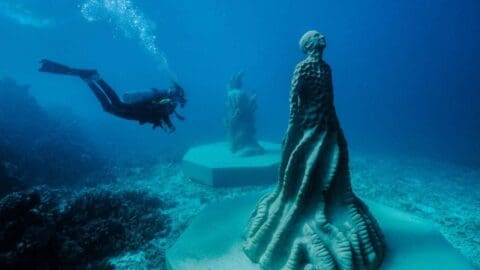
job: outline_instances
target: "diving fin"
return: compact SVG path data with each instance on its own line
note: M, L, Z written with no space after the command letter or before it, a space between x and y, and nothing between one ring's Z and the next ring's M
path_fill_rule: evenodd
M43 59L39 62L41 63L41 67L39 69L40 72L45 72L50 73L67 75L78 76L83 79L90 79L94 77L94 76L98 76L98 72L95 70L81 69L77 69L71 68L67 66L47 59Z

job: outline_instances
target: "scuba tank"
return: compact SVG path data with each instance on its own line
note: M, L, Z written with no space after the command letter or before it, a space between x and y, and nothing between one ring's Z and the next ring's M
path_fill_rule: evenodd
M146 91L140 91L128 92L124 93L123 97L123 101L129 104L145 102L146 101L156 99L167 95L164 92L154 88L151 89Z

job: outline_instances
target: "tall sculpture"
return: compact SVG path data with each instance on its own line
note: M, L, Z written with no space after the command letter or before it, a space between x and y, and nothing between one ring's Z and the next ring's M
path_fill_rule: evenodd
M289 126L284 140L278 185L274 192L262 198L251 216L244 244L244 251L251 260L260 264L263 269L309 269L378 269L382 262L386 248L384 242L382 232L366 206L352 191L349 172L347 143L337 117L333 102L333 90L330 67L322 59L323 50L326 46L325 37L316 31L309 31L300 39L300 48L308 56L297 65L293 77L290 98L290 111Z
M255 94L247 94L242 88L243 71L233 76L228 86L227 103L227 115L226 120L227 136L231 152L240 156L250 156L262 154L264 153L264 149L259 144L255 136L256 131L255 126L256 96Z

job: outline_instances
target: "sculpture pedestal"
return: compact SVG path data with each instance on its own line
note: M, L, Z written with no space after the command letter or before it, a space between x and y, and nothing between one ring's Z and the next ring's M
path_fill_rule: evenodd
M195 181L200 183L217 187L268 184L274 183L277 181L281 150L281 145L267 142L259 142L261 146L265 149L265 154L248 157L239 157L230 152L228 142L220 142L191 148L185 155L182 162L182 168L185 176Z
M244 254L242 250L242 237L251 212L255 207L261 195L253 195L238 199L228 200L210 206L195 219L172 247L166 253L168 270L210 269L251 270L260 270L259 266L251 262ZM372 213L377 219L384 234L388 248L386 258L381 268L387 270L408 270L412 269L421 270L449 270L454 269L458 270L473 269L464 257L447 242L431 223L408 214L394 209L373 203L366 202Z

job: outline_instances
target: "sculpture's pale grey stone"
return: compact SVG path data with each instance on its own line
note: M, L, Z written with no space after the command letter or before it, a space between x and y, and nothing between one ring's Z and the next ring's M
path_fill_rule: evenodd
M207 269L218 270L261 270L260 266L252 262L242 251L242 237L248 217L263 192L260 192L212 203L189 223L188 227L171 247L166 252L167 270L203 270ZM380 269L384 270L474 270L466 258L461 255L445 238L437 229L435 224L395 209L367 201L370 210L376 217L384 233L385 239L389 248L388 253L383 262ZM305 269L300 266L299 270ZM321 267L317 269L327 269Z
M262 154L264 153L264 149L259 144L255 136L256 131L255 126L256 96L255 94L247 94L242 88L242 82L243 72L240 72L232 78L228 87L227 102L227 114L226 118L227 138L230 144L230 148L233 153L239 156L250 156Z
M323 50L326 46L324 36L315 31L308 31L300 41L301 50L308 56L297 65L293 76L290 100L290 113L289 126L284 139L278 186L272 193L261 199L250 219L243 249L246 255L253 261L259 263L262 269L306 269L378 269L382 261L386 250L383 236L376 222L363 202L353 194L350 181L347 144L336 114L333 102L333 88L330 68L322 59Z
M193 181L215 187L225 187L272 184L276 182L280 159L281 145L279 144L259 141L259 143L266 152L261 155L256 155L248 157L233 155L230 150L230 145L226 142L213 143L190 148L184 156L182 162L182 170L185 177Z

